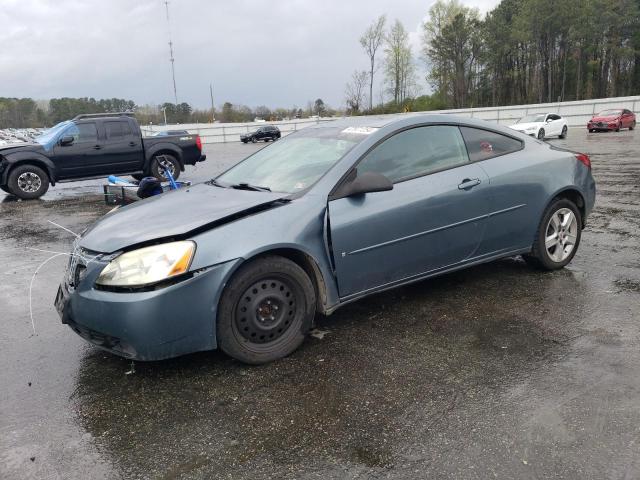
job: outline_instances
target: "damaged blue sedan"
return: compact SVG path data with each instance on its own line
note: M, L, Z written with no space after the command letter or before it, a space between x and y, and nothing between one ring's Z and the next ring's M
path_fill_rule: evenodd
M286 356L301 345L317 313L328 314L345 304L380 291L504 257L522 255L528 263L543 269L560 269L569 263L578 250L582 230L595 201L595 184L587 155L566 151L491 123L445 115L413 115L382 117L360 117L310 126L262 149L209 182L144 200L109 214L88 229L76 243L55 303L64 323L88 341L115 354L138 360L156 360L218 348L244 363L260 364Z

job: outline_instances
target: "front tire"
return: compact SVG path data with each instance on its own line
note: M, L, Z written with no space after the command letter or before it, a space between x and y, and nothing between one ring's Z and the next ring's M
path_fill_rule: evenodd
M252 137L251 140L252 143L257 143L257 139L256 137Z
M284 357L295 351L302 343L313 321L316 300L314 287L305 271L291 260L277 256L269 256L251 262L241 267L226 286L220 301L217 320L217 339L220 349L235 359L248 364L264 364Z
M630 124L629 129L630 131L634 130L634 129L636 125L636 121L634 121Z
M177 159L171 155L165 155L158 155L153 158L151 162L151 175L155 177L161 181L168 181L168 179L165 175L161 168L161 166L168 168L172 175L175 181L179 178L180 172L180 165Z
M34 165L20 165L12 169L9 174L7 185L9 192L21 199L35 199L44 195L48 190L50 183L47 173L42 169Z
M535 267L546 270L556 270L562 268L571 262L578 249L581 238L582 218L579 210L574 203L567 199L560 198L551 202L543 214L530 254L522 255L526 262Z
M538 133L537 138L540 140L544 140L545 136L545 131L544 129L540 129Z

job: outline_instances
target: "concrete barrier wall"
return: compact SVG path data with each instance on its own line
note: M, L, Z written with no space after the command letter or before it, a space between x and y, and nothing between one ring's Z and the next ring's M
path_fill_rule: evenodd
M567 119L569 127L584 127L593 114L609 108L626 108L636 113L640 113L640 96L631 96L579 101L495 107L444 110L424 112L425 113L443 113L471 117L499 123L506 126L513 124L520 118L528 114L554 112ZM240 134L250 132L266 122L251 122L249 123L235 123L193 124L158 126L141 126L144 135L150 135L158 131L172 129L182 129L201 136L203 143L211 143L234 142L240 141ZM283 136L314 124L336 120L333 118L321 118L319 119L300 119L289 121L267 122L271 125L277 125L281 131Z

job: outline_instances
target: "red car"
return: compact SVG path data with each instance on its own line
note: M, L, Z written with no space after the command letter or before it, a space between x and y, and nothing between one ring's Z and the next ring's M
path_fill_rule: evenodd
M608 109L594 115L588 123L587 127L589 132L593 132L601 130L607 131L611 130L620 131L621 128L629 128L629 130L634 130L636 123L636 117L634 113L627 109Z

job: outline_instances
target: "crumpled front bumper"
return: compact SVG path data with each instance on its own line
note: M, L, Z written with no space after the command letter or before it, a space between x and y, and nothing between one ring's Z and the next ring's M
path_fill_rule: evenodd
M56 301L56 307L63 321L84 339L99 347L124 357L144 361L161 360L199 351L216 349L216 316L219 299L228 277L236 264L237 260L202 269L191 277L156 290L128 292L105 291L94 288L95 281L105 264L98 265L89 270L76 289L66 280L61 284ZM73 278L73 274L65 276Z

